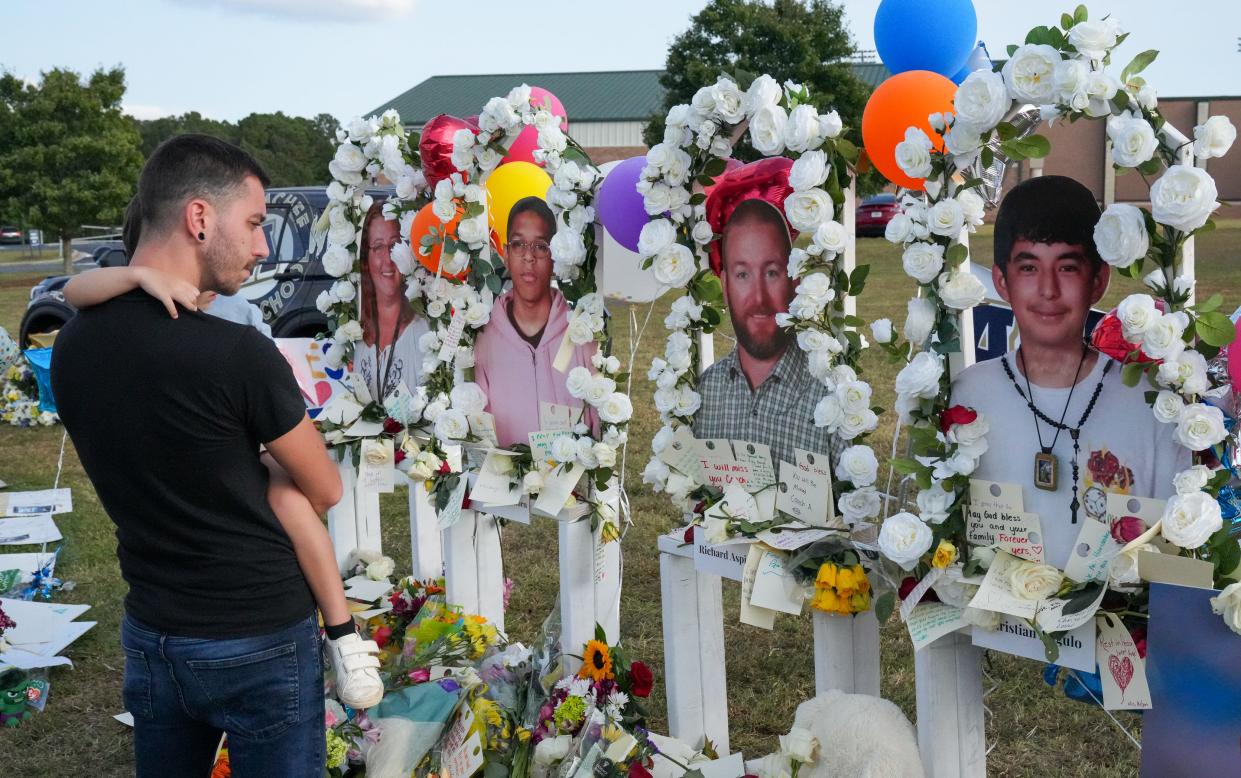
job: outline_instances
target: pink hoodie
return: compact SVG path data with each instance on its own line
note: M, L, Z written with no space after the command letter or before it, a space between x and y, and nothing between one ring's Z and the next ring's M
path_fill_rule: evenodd
M495 418L499 447L529 442L528 433L539 430L539 401L581 408L583 402L570 396L566 384L568 372L579 365L593 371L591 359L597 350L596 342L575 346L564 373L557 371L553 364L568 325L569 308L561 293L553 288L549 319L537 348L531 346L512 325L507 312L513 293L511 289L497 297L489 320L475 341L475 380L489 399L486 408ZM585 420L596 435L599 427L594 409L587 408Z

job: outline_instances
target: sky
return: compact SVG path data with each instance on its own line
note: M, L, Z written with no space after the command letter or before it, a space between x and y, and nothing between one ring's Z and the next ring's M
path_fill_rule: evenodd
M195 110L214 119L236 120L256 111L305 116L329 113L344 121L378 106L432 75L585 71L663 68L668 45L707 0L525 0L521 2L398 0L5 0L0 48L0 68L32 81L52 67L68 67L81 72L122 64L127 74L126 112L142 119ZM1131 34L1118 53L1118 67L1142 49L1158 48L1162 54L1145 74L1162 96L1241 95L1241 1L1197 0L1182 19L1173 18L1168 0L1098 0L1088 3L1093 19L1112 13ZM975 0L979 37L998 58L1033 26L1054 24L1077 0ZM881 0L843 0L850 29L860 49L874 49L873 19Z

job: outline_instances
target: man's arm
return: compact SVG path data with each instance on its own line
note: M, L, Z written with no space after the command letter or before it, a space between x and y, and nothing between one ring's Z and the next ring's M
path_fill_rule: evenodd
M292 430L265 445L273 458L285 471L310 502L316 512L322 514L339 502L342 496L342 486L337 467L328 454L320 435L308 417L304 416Z
M197 310L198 290L188 282L149 267L127 266L95 269L71 278L63 290L65 300L76 308L88 308L102 303L140 287L164 304L172 318L177 318L177 303L189 310Z

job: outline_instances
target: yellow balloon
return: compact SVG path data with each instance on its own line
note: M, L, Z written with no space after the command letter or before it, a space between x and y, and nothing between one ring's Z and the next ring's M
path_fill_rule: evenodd
M519 200L532 196L546 200L548 190L552 184L552 179L544 169L532 163L523 161L514 161L502 165L493 172L486 183L489 225L496 237L497 245L504 246L507 242L507 224L510 211Z

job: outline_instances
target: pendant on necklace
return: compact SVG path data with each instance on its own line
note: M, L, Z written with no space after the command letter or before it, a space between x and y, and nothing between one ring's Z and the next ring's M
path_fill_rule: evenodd
M1037 488L1042 490L1053 491L1057 490L1058 459L1048 448L1036 454L1034 460L1034 483Z

